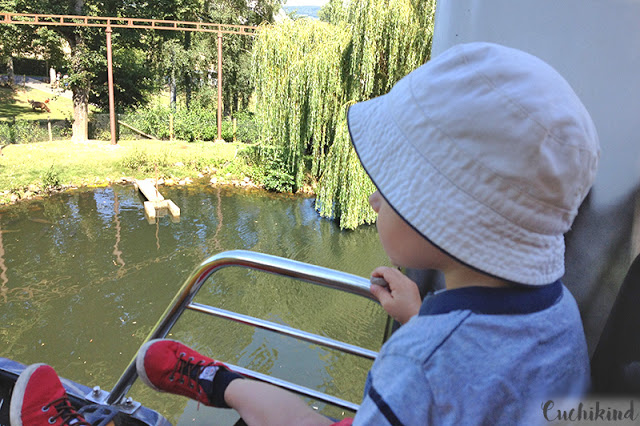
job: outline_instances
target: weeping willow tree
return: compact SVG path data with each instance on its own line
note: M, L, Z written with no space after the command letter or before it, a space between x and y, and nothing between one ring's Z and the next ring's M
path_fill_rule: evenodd
M436 0L354 0L343 4L341 0L331 0L321 13L326 22L304 19L263 27L254 46L253 61L257 100L256 114L261 130L261 138L272 163L281 166L286 174L292 177L294 191L301 186L308 171L319 182L316 206L321 215L337 219L342 228L352 229L363 223L370 223L376 218L367 201L368 196L374 189L351 146L346 123L346 107L355 102L365 100L385 93L402 77L429 59Z
M350 40L345 26L337 28L329 23L306 20L288 21L276 26L267 26L261 31L254 48L254 67L257 103L256 114L261 130L261 139L266 146L277 146L281 150L264 150L270 154L282 156L287 170L295 179L295 190L302 185L306 168L305 157L312 156L311 173L315 176L321 175L327 147L333 142L340 105L345 101L340 89L342 81L339 59Z

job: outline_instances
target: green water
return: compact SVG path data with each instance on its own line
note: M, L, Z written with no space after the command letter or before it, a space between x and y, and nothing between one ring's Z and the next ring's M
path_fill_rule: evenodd
M145 220L142 203L132 186L117 186L89 191L71 192L0 209L0 355L26 364L44 362L54 366L60 375L83 384L111 389L188 275L206 257L225 250L246 249L281 256L366 276L377 266L389 263L377 239L376 227L366 227L350 232L341 232L333 222L319 218L313 209L314 199L195 185L162 189L163 194L181 208L181 220L175 224L166 216L153 225ZM386 316L378 305L358 297L252 271L227 267L214 275L196 297L196 301L286 324L376 350L380 347ZM213 317L187 312L174 328L172 336L213 357L358 402L370 362ZM158 394L137 383L129 395L163 414L174 424L225 424L232 415L203 407L179 397ZM325 414L339 416L341 412L319 405Z

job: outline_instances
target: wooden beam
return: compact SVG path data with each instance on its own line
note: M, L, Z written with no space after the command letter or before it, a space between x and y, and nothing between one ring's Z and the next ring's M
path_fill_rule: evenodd
M161 201L165 199L159 192L153 182L149 180L136 180L135 184L137 188L145 197L149 201Z
M157 189L153 181L149 180L136 180L134 184L135 186L143 195L148 200L144 202L145 214L150 224L156 223L156 218L165 215L167 210L174 221L179 220L180 214L181 213L180 209L173 201L164 199Z
M186 21L147 19L120 17L109 17L74 15L27 14L21 13L0 12L0 24L17 24L47 26L99 27L148 29L218 33L252 35L256 35L260 27L256 26L239 25Z

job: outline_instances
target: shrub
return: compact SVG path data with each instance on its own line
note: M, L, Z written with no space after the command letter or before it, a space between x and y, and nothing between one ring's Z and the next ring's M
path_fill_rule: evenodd
M184 108L177 111L174 117L174 129L175 137L182 140L191 141L200 140L211 141L217 139L217 114L215 109L208 108L204 108L199 104L195 103L188 109Z
M268 171L262 182L266 190L281 192L294 192L295 188L295 177L285 170L286 165L282 162L273 166Z
M44 188L48 190L53 189L58 189L61 185L60 173L58 169L52 164L50 168L42 175L42 180Z
M48 140L48 131L40 127L37 121L16 120L11 126L12 128L13 143L30 143Z
M199 95L194 97L189 109L182 107L173 113L173 132L176 139L193 142L198 140L205 141L213 141L217 139L217 111L215 107L215 101L210 101L206 95ZM169 107L161 105L155 105L137 109L122 116L123 121L143 132L165 140L170 138L170 117L172 112ZM253 113L247 112L238 112L233 115L237 122L236 135L236 140L248 143L258 141L259 135L259 130ZM232 119L228 117L222 120L221 137L226 141L233 141L233 126Z
M59 138L66 139L72 137L72 123L71 119L66 119L63 121L58 121L53 127L52 132L54 138Z
M152 154L145 150L140 149L136 147L133 151L123 157L121 161L121 165L132 170L141 171L147 173L155 171L156 167L161 168L169 167L171 164L171 151L167 148Z
M0 123L0 144L6 144L15 143L15 136L13 131L13 127L11 124L7 123Z
M233 124L231 120L227 118L222 121L221 131L221 135L222 139L228 142L234 141L233 140ZM217 134L216 137L217 139Z
M145 133L152 135L160 139L169 139L170 135L170 130L169 126L171 110L168 106L157 105L149 107L136 109L123 117L123 121Z
M254 143L259 141L259 131L258 124L253 113L247 112L240 112L233 114L237 121L236 140L247 143Z
M241 153L249 163L253 164L255 172L254 179L262 182L266 190L281 192L295 192L297 189L294 175L289 171L285 160L283 159L284 153L281 147L277 146L265 146L251 145L242 150Z
M133 151L126 155L124 155L121 161L121 165L132 170L140 170L149 164L148 152L141 150L136 147Z

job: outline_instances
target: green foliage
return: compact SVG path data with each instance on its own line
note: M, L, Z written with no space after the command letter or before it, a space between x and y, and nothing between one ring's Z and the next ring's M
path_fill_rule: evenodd
M254 113L244 111L240 112L234 113L232 117L236 119L236 137L237 141L248 143L254 143L259 141L260 134L259 133L259 128Z
M40 121L34 120L15 120L15 122L4 121L0 121L0 144L22 144L49 141L49 134L45 120ZM61 120L53 120L50 122L52 130L52 136L54 139L63 138L68 138L70 135L70 122Z
M346 124L345 110L347 105L386 93L399 79L429 59L435 0L353 0L345 3L341 0L331 0L320 12L321 20L297 20L262 28L253 49L253 74L256 86L256 116L263 144L280 146L279 163L263 159L268 168L273 167L276 179L282 173L293 178L293 190L300 189L307 168L319 182L317 205L321 215L338 219L342 228L356 228L359 224L372 222L376 216L367 203L368 196L374 189L351 146Z
M228 116L235 112L244 110L248 107L249 101L254 89L254 84L251 77L251 53L255 38L242 35L225 35L222 40L222 55L224 59L222 64L223 82L223 99L224 115ZM219 1L206 1L202 10L211 22L240 25L257 25L274 21L274 15L281 7L282 0L258 0L249 2L242 0L223 0ZM210 57L215 58L213 69L217 69L217 40L210 36L209 43Z
M375 220L376 214L369 206L368 197L376 188L363 170L357 155L352 147L347 127L346 119L342 119L339 123L335 140L331 146L328 156L327 170L340 172L334 173L326 173L323 177L319 188L316 206L322 216L339 219L341 228L354 229L362 223L371 223Z
M159 104L153 104L146 107L142 107L131 111L123 117L123 121L145 133L152 135L159 139L170 139L170 116L172 112L170 108Z
M285 152L281 147L277 146L260 147L257 153L264 168L264 175L261 180L266 190L280 192L294 192L296 188L295 176L290 173L287 167Z
M28 143L37 142L38 140L39 127L37 122L31 121L17 120L13 127L13 132L15 139L15 143Z
M166 140L170 138L170 117L173 113L173 121L174 137L179 140L183 140L191 142L198 141L213 141L217 139L217 111L215 102L207 99L206 90L199 93L193 100L189 109L182 105L174 112L169 107L158 104L153 104L147 107L133 110L123 117L125 122L145 133L153 135L157 138ZM244 142L252 142L257 140L258 136L257 129L253 115L249 113L237 113L236 140ZM233 141L233 124L231 118L225 118L222 122L221 136L223 140L229 142Z
M295 184L294 177L285 170L284 164L278 162L275 166L271 166L268 174L264 177L263 182L264 188L270 191L283 192L293 192L294 184Z
M7 144L14 143L15 139L14 133L13 130L13 126L8 123L2 122L0 122L0 144Z
M216 33L165 32L149 37L150 41L162 54L151 53L152 59L158 75L158 84L170 86L172 94L172 107L177 103L178 93L184 94L183 100L187 108L191 108L192 96L198 96L200 91L216 90L218 63L218 39ZM251 51L254 38L244 35L224 34L222 39L223 107L225 116L247 108L253 89L253 84L250 78L251 62ZM178 19L236 25L255 25L265 22L273 22L273 15L280 7L281 0L258 0L250 2L234 0L194 2L188 6L183 5L176 8L176 16L166 19Z
M323 5L318 13L319 19L325 22L333 23L337 23L341 22L346 21L346 14L347 10L344 6L342 1L329 1Z
M8 123L0 125L0 139L10 143L31 143L48 140L48 133L46 129L40 127L39 123L36 121L18 120L13 123Z
M171 150L167 148L154 152L150 152L146 150L136 147L121 159L121 166L136 171L147 173L151 173L155 171L156 167L161 169L171 165L170 159L172 156Z
M31 55L35 51L40 52L38 56L46 60L49 66L53 66L58 70L66 64L65 55L63 48L64 45L61 41L59 34L49 27L37 27L35 30L37 37L31 40ZM48 70L45 70L45 74L48 74Z
M113 64L114 96L116 111L122 111L128 107L140 106L146 103L148 95L154 87L154 78L152 71L147 62L145 52L140 49L119 45L117 34L114 34ZM97 105L103 110L108 110L108 79L106 65L97 72L92 81L92 89L89 99L90 103ZM101 49L101 54L106 57L106 49Z
M350 39L345 27L337 29L332 25L311 20L299 20L286 22L274 27L263 27L254 50L254 79L256 83L256 115L263 142L281 145L288 174L294 176L294 191L301 187L304 175L304 157L308 152L313 156L312 169L313 175L319 175L323 169L326 150L333 140L335 121L344 100L340 96L341 77L340 58Z
M44 172L41 178L44 188L48 190L52 189L56 189L61 187L60 171L52 164L50 168Z
M177 139L189 141L204 140L215 140L217 136L217 115L215 111L204 109L200 106L196 104L189 109L184 108L177 111L174 117L174 132Z

